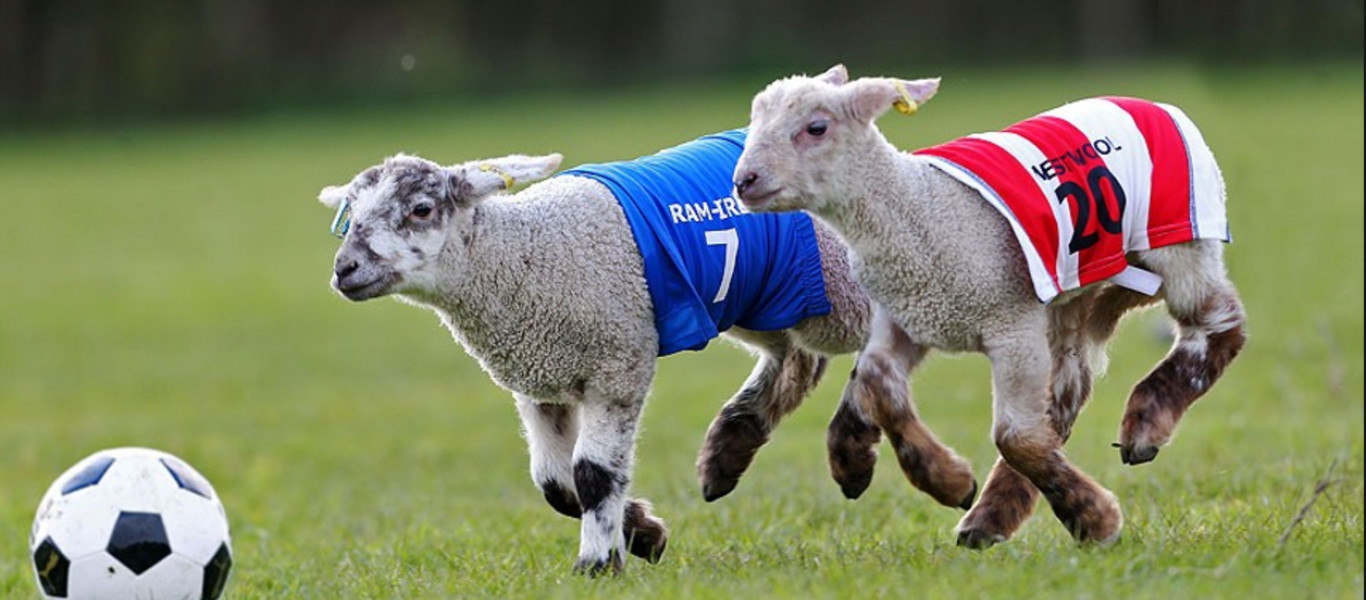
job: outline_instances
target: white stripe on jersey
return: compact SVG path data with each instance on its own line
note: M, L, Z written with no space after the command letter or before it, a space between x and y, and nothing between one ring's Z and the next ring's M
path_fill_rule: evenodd
M1230 241L1225 205L1226 199L1223 179L1211 151L1199 130L1183 111L1174 106L1162 103L1155 104L1171 115L1185 143L1190 173L1190 197L1192 208L1192 225L1195 238L1218 238Z
M1125 248L1131 250L1149 250L1148 229L1153 165L1145 139L1130 114L1119 106L1107 100L1095 98L1074 102L1044 113L1067 121L1083 133L1088 141L1107 137L1122 149L1106 154L1102 159L1124 188L1127 203L1122 220L1125 236Z

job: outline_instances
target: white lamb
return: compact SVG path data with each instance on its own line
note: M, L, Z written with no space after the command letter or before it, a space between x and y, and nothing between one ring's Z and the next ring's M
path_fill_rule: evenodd
M1153 460L1186 409L1212 385L1245 342L1244 313L1236 291L1225 274L1220 239L1226 239L1222 179L1196 128L1175 108L1127 98L1094 99L1071 104L998 133L983 134L909 155L886 140L873 121L893 106L908 115L935 94L940 80L859 79L850 83L842 65L816 77L794 77L774 82L754 98L748 139L734 176L739 197L753 211L807 210L829 224L850 244L856 278L917 344L946 350L983 352L992 363L994 440L1001 454L977 502L957 526L959 544L980 549L1009 538L1028 517L1040 490L1077 541L1106 544L1118 538L1123 516L1113 495L1067 461L1061 448L1091 388L1091 360L1103 359L1103 345L1126 310L1163 299L1180 335L1167 357L1132 390L1119 433L1122 460L1131 465ZM1035 231L1058 248L1058 259L1016 241L1035 205L1047 216ZM1097 270L1076 261L1108 244L1113 261ZM1172 208L1184 228L1154 228L1155 214ZM1125 138L1096 124L1113 122L1140 134ZM977 163L1009 165L1000 172L964 167ZM1116 280L1088 283L1088 275L1116 273ZM1042 203L1023 208L1015 202L1037 195ZM1177 239L1179 243L1158 248L1160 239ZM1149 178L1121 174L1147 172Z
M541 157L511 156L444 167L418 157L398 155L358 174L348 185L324 188L319 199L329 207L349 206L351 225L336 256L332 286L348 299L360 301L391 294L434 311L456 339L501 386L513 392L530 452L532 477L553 509L582 521L576 572L620 571L625 550L654 562L665 548L668 530L644 499L628 499L637 426L655 370L658 338L640 255L618 202L604 184L583 177L561 176L533 185L514 195L499 194L512 185L544 178L558 168L559 154ZM816 224L826 291L833 309L828 316L809 318L786 330L763 332L733 328L728 334L760 356L752 375L725 405L709 430L697 463L704 494L709 502L729 492L780 419L798 406L823 373L826 355L858 351L864 346L872 309L866 294L853 282L844 248L829 230ZM904 377L918 354L907 344L869 350L867 359L887 368L851 379L830 430L831 471L851 498L868 486L880 430L886 431L911 482L947 506L968 508L977 489L968 463L940 443L915 417Z

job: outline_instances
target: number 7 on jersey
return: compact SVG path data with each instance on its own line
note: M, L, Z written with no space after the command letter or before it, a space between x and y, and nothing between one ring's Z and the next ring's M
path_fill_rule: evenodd
M725 245L725 261L722 279L715 297L712 302L717 303L724 301L728 294L733 275L738 252L739 238L735 229L729 229L705 231L705 237L707 245Z

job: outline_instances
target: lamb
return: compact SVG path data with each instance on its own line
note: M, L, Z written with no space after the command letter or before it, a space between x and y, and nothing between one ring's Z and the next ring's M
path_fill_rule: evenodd
M390 295L432 311L497 384L513 393L529 449L531 477L555 511L583 521L575 571L591 575L622 570L624 550L654 563L665 548L669 531L646 500L628 498L637 427L662 343L641 255L619 201L604 183L586 176L562 175L505 195L510 187L546 178L559 166L560 154L536 157L516 155L444 167L419 157L398 155L360 173L345 185L324 188L319 201L339 211L333 229L344 241L335 257L332 287L354 302ZM809 317L784 330L764 331L734 327L726 334L759 356L754 371L721 410L707 432L697 465L705 499L712 501L730 492L781 418L796 408L821 377L827 356L858 351L866 345L873 308L864 291L852 281L844 247L828 229L813 222L829 315ZM916 417L904 377L918 356L899 330L888 329L876 336L884 342L864 351L865 359L885 367L877 374L871 368L848 381L831 428L831 470L847 495L855 498L869 484L876 455L873 448L885 430L910 482L947 506L967 509L978 489L967 462L942 444ZM735 142L732 156L716 177L725 190L742 144ZM758 219L770 216L728 215L734 219Z
M992 362L994 440L1000 454L978 501L956 527L958 544L979 549L1007 540L1028 517L1040 492L1077 541L1106 545L1119 538L1123 516L1115 496L1069 462L1062 451L1075 418L1090 394L1093 372L1103 370L1104 346L1125 311L1163 300L1180 333L1168 355L1131 391L1119 431L1120 456L1126 465L1149 462L1170 439L1181 416L1216 381L1246 341L1244 309L1224 267L1221 241L1228 241L1223 180L1195 125L1176 108L1128 98L1083 99L997 133L980 134L908 155L888 142L874 122L891 107L909 115L938 91L939 79L864 78L852 82L839 64L817 77L797 76L776 81L754 97L748 141L734 173L738 196L752 212L806 210L834 228L850 247L856 278L891 318L874 327L902 326L917 347L984 353Z

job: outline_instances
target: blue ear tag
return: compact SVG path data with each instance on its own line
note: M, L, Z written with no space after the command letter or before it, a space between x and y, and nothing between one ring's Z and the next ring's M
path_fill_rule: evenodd
M337 212L331 224L331 233L338 238L344 238L350 227L350 212L351 206L349 200L344 198L339 204Z

